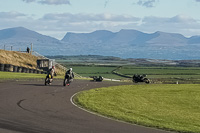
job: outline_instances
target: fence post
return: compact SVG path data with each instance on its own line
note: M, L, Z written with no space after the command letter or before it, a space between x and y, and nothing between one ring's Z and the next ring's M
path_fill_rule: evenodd
M33 47L33 44L31 42L31 52L30 52L32 56Z

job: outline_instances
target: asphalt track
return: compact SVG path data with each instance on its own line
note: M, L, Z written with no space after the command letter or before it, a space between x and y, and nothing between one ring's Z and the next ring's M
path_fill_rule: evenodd
M70 98L77 92L89 89L103 87L125 84L128 83L112 82L94 82L83 80L75 80L71 85L66 87L62 86L62 81L57 80L53 82L52 86L44 86L44 83L41 81L23 81L17 82L13 81L0 83L0 133L167 133L167 131L135 125L128 124L101 117L87 112L80 109L75 106L70 102Z

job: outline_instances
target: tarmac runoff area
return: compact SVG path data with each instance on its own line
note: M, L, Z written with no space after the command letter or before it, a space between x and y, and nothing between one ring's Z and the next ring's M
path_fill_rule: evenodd
M12 81L0 82L0 133L168 133L170 132L157 129L135 125L130 124L123 122L113 120L87 111L79 108L72 101L72 97L77 93L81 91L96 88L112 86L128 84L132 83L114 82L105 81L101 82L93 82L86 80L75 80L68 86L63 86L63 80L55 80L51 86L44 86L44 81L22 81L18 82Z

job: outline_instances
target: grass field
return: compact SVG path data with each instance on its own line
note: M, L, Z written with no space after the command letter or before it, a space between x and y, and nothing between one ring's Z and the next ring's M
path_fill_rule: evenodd
M131 80L131 78L128 78L122 77L111 72L114 70L118 73L126 76L131 77L135 74L146 74L147 76L151 81L151 83L176 83L177 81L180 83L194 83L192 84L200 83L200 68L198 67L161 67L163 66L155 67L149 67L141 66L143 67L135 66L113 66L115 65L110 66L92 65L85 65L87 66L81 65L79 66L77 65L73 66L71 66L75 72L82 76L86 77L93 76L98 76L100 75L104 77L104 78L119 79L127 79Z
M90 65L92 66L71 66L73 67L73 71L77 73L82 76L86 77L95 76L102 76L106 78L118 79L122 79L122 77L112 74L112 70L116 69L116 67L114 66L96 66Z
M200 85L189 84L179 85L173 85L165 84L159 85L154 84L152 85L137 85L121 86L95 89L79 93L74 99L76 103L85 108L94 112L100 113L100 114L117 119L131 123L134 123L142 125L181 132L199 133L200 131Z
M138 74L144 73L148 75L199 75L200 77L200 68L198 67L134 67L129 66L125 67L120 67L122 68L118 69L118 72L122 73L126 75L132 75L136 73L140 73Z
M0 70L0 80L4 80L15 79L21 80L19 79L23 80L30 79L45 79L46 75L47 74L38 74L26 73L22 73L8 72L1 72ZM54 78L64 78L64 76L57 76Z
M151 79L151 81L155 82L159 81L163 83L173 83L177 81L178 81L181 83L200 83L200 68L198 67L140 67L128 66L124 66L122 67L121 67L116 70L117 72L125 75L130 76L134 74L146 74L149 79Z

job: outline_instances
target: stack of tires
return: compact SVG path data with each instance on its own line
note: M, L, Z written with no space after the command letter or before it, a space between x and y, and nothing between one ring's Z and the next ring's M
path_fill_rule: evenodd
M1 64L0 62L0 71L12 72L27 73L43 74L45 74L47 73L40 70L27 68L25 67L16 66L9 64Z
M4 64L0 64L0 71L4 71Z

